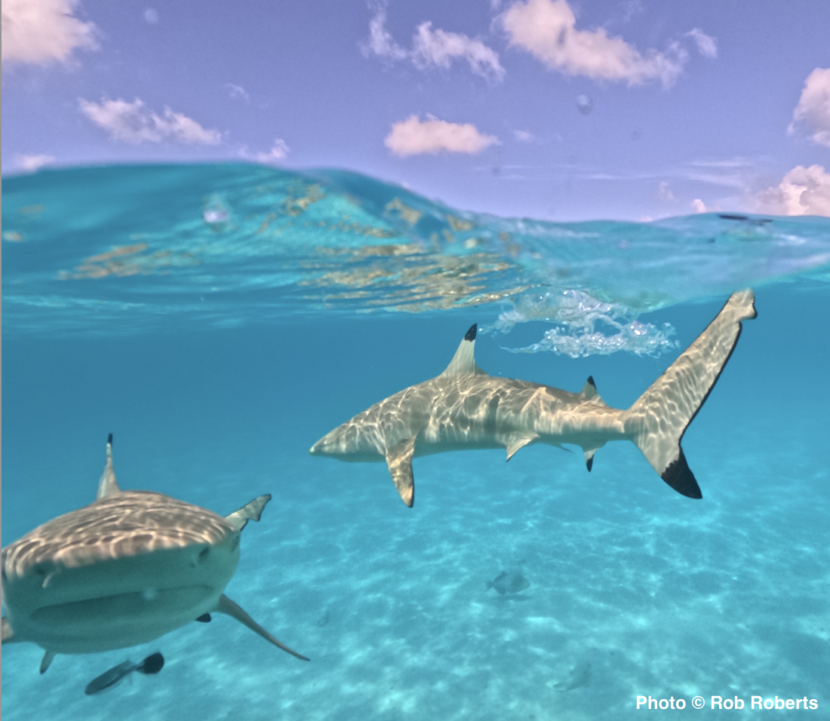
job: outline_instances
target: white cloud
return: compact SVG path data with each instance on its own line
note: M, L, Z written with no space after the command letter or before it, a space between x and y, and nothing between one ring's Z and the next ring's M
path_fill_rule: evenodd
M23 154L15 156L16 167L27 172L33 172L48 164L52 163L55 159L53 156L41 154Z
M250 94L242 87L238 85L231 83L226 83L225 86L228 89L230 97L233 99L240 98L246 102L250 102Z
M93 50L97 48L96 38L97 28L93 23L82 21L72 15L79 0L2 0L2 62L7 63L27 63L45 65L54 62L68 63L74 50L84 48Z
M244 158L263 164L271 165L278 164L286 158L290 150L284 139L276 138L270 150L266 152L253 153L245 146L239 151L239 155Z
M786 173L780 184L764 191L757 196L756 205L759 212L788 215L817 215L830 216L830 173L825 172L824 166L813 165L809 167L798 166Z
M670 202L675 200L675 197L670 187L670 184L666 181L659 182L658 195L661 200L665 202Z
M706 213L707 209L704 203L701 199L694 199L691 204L691 206L695 213Z
M466 60L473 72L480 75L493 82L498 82L504 78L505 72L499 61L499 55L481 41L459 33L454 33L432 28L432 22L425 22L419 25L412 39L412 51L399 46L386 28L386 4L378 1L375 5L375 13L370 22L370 35L368 40L361 45L361 50L365 56L375 55L388 60L410 60L420 69L434 67L449 68L455 59Z
M651 50L644 55L619 37L609 37L605 29L577 30L575 14L566 0L522 0L514 3L498 17L497 21L508 35L510 44L526 50L550 68L568 75L588 76L592 78L626 82L631 86L657 79L666 87L672 84L682 70L688 55L676 42L664 53Z
M530 132L522 130L514 130L514 136L517 141L522 142L532 142L535 138Z
M376 2L375 7L375 13L370 22L370 36L368 41L360 46L364 56L374 55L393 60L406 59L410 54L395 42L385 26L386 20L386 7L385 2Z
M694 40L701 55L708 58L713 59L717 57L717 46L715 38L706 34L697 27L685 34Z
M406 120L393 124L391 131L384 141L386 146L397 156L407 156L427 153L432 154L443 152L474 154L499 141L493 136L482 134L473 124L457 124L448 122L429 116L423 122L414 114Z
M815 68L807 78L798 104L793 113L793 122L789 127L789 132L793 132L799 127L811 135L814 142L830 148L830 68Z
M449 69L452 59L466 59L473 72L493 81L501 81L506 73L499 61L498 54L479 40L472 39L462 34L447 32L439 29L433 30L429 21L419 25L413 40L412 58L417 67L424 68L432 65Z
M221 142L221 133L217 130L204 128L197 122L181 113L177 113L165 106L162 116L152 111L138 98L131 103L123 100L105 100L98 103L79 99L79 107L82 113L94 123L106 131L115 140L136 144L146 142L155 143L170 141L187 144L215 145Z

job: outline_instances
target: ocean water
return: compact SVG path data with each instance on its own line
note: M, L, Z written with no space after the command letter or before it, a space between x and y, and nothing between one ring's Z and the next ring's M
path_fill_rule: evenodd
M226 593L280 640L313 659L307 664L279 651L228 617L193 623L141 647L56 659L46 674L37 673L42 650L31 644L5 645L2 657L3 719L319 719L564 720L640 718L636 697L683 699L695 717L830 718L830 475L827 458L830 397L830 220L707 214L643 224L606 221L560 224L466 213L376 179L333 170L299 173L242 165L81 168L8 178L3 182L2 541L4 546L47 520L92 502L104 463L106 434L113 432L115 469L122 488L156 490L226 515L263 492L274 495L261 519L243 532L241 561ZM746 321L733 357L682 441L704 499L682 498L659 479L633 443L609 444L597 452L590 475L580 454L540 445L523 449L506 465L503 450L456 452L415 459L416 504L402 504L383 464L353 464L309 456L308 448L327 432L378 400L442 372L470 324L480 324L475 361L487 372L578 391L591 374L608 405L626 409L710 322L733 290L754 286L758 319ZM167 662L158 677L137 676L101 696L84 696L86 683L127 658L137 661L158 650ZM521 594L500 596L485 586L502 571L518 571L531 583ZM816 700L816 710L752 710L751 697ZM712 696L744 701L742 712L711 709ZM707 708L690 707L699 694Z

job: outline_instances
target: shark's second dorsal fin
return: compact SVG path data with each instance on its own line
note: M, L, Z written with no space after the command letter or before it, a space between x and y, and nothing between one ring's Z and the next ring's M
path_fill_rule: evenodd
M100 479L96 499L100 499L121 492L114 473L112 461L112 449L113 437L111 432L108 437L107 446L107 458L104 471Z
M271 499L271 494L266 494L256 498L241 508L225 517L225 521L237 531L241 531L247 524L249 520L259 521L263 510L265 506Z
M441 375L446 376L485 375L487 374L476 365L474 358L475 341L477 333L477 324L473 324L465 335L452 359L450 363Z

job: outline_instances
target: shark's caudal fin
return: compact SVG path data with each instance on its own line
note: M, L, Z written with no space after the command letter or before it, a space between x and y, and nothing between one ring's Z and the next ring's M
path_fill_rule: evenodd
M252 619L240 606L224 595L221 595L217 606L214 610L232 617L268 641L282 650L304 661L309 661L310 659L296 652L280 642Z
M107 457L104 471L100 479L96 499L100 499L119 492L120 490L114 473L112 459L112 449L113 437L111 432L108 437L106 453Z
M710 393L735 347L741 332L741 321L755 318L754 295L751 289L733 293L718 315L690 346L631 407L624 415L625 429L663 480L681 494L691 498L702 498L701 491L685 459L680 443L686 429Z

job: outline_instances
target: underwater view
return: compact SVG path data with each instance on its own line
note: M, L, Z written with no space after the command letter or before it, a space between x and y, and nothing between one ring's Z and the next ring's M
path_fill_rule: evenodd
M246 164L171 164L43 170L3 181L3 480L4 614L19 636L3 640L3 719L47 719L621 719L670 704L708 719L742 702L744 717L821 718L830 703L830 508L827 431L830 288L830 218L708 213L649 222L552 222L463 212L375 178L339 170L293 171ZM216 513L239 542L239 562L211 611L149 641L87 654L72 650L71 624L112 644L152 607L152 629L163 629L170 587L186 575L158 545L127 549L94 532L87 545L110 549L84 557L85 521L75 515L52 540L50 565L25 592L16 589L9 546L44 523L94 502L100 478L104 504L147 490ZM136 533L186 537L185 520L162 501ZM323 438L372 405L432 378L413 401L408 395L326 445ZM142 593L122 606L101 605L131 572ZM512 421L499 413L535 383L568 392L523 399ZM62 648L39 674L45 647L26 640L26 628L48 634ZM566 425L547 425L541 397L558 398ZM48 594L61 591L77 599L48 613ZM642 398L652 398L636 432L628 424ZM380 452L357 448L360 434L390 447ZM298 659L254 633L251 624L307 660ZM104 569L77 594L82 570ZM38 595L47 599L27 622L27 604ZM139 567L127 566L134 554L151 559ZM218 553L224 540L197 546Z

